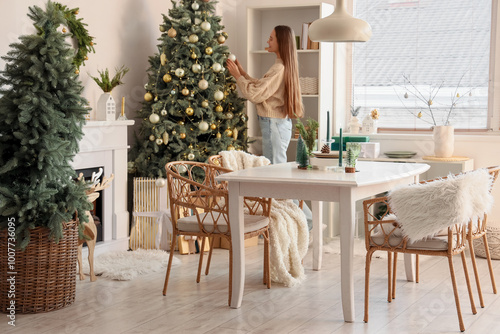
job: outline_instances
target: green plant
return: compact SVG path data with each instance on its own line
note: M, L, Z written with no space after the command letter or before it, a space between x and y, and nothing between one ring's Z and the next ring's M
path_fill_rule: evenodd
M358 115L361 108L361 106L356 107L352 106L351 105L351 109L350 111L352 116L355 117Z
M90 76L98 85L103 91L103 92L108 93L112 91L116 86L123 84L122 80L124 75L130 70L123 65L121 68L115 68L116 73L112 79L110 79L109 72L107 68L103 71L97 70L101 78Z
M304 169L308 167L309 162L307 149L301 135L299 135L297 147L296 158L296 162L300 165L297 167Z
M310 117L307 121L307 127L302 123L300 119L297 119L296 127L299 131L300 137L301 135L307 148L308 155L312 155L317 137L317 130L319 127L319 123L315 120Z
M353 142L350 142L346 143L346 166L351 167L355 167L358 158L361 150L361 146L359 143Z

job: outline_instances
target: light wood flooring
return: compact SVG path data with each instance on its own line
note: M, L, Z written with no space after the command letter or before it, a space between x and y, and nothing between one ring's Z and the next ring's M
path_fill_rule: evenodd
M219 248L215 250L210 276L203 276L199 285L195 281L198 255L176 255L183 263L173 268L167 296L162 295L164 272L143 275L131 281L114 281L100 278L95 282L77 280L77 296L74 304L58 311L32 315L17 315L16 328L8 326L5 314L0 322L0 333L121 333L128 334L151 333L212 333L216 334L237 333L459 333L459 330L447 260L421 257L421 283L405 282L404 277L403 262L399 260L397 295L392 303L387 302L386 259L373 259L372 264L371 280L370 321L363 323L364 273L365 260L363 256L355 256L354 269L355 284L356 322L345 323L342 316L340 282L340 257L336 254L324 254L322 271L311 271L312 248L304 261L307 278L302 285L290 288L275 284L268 291L262 283L262 245L246 248L246 282L243 303L241 309L231 309L227 306L228 252ZM475 287L478 314L472 315L459 256L454 261L463 315L467 333L496 333L500 327L500 294L493 295L485 259L478 259L486 308L480 309ZM500 261L494 261L496 277L500 283Z

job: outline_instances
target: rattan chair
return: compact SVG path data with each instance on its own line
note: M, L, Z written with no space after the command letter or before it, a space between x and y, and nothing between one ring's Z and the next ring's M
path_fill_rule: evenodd
M230 244L229 253L229 294L228 303L231 304L232 256L231 233L228 212L228 196L227 183L215 181L216 176L231 171L225 168L204 163L194 162L177 161L168 163L166 169L173 229L170 254L163 291L163 295L166 295L175 245L176 237L180 235L203 237L201 249L204 249L205 237L212 238L218 236L227 240ZM245 200L245 205L249 212L243 216L245 220L244 235L245 239L257 236L264 236L264 282L270 289L269 234L268 228L271 199L263 198L256 198L251 202ZM200 273L203 261L203 252L200 252L197 281L200 282Z
M365 298L364 321L368 323L369 293L369 279L371 260L373 253L379 250L388 252L388 295L387 300L391 303L394 292L394 282L395 274L391 274L391 254L394 253L396 258L397 253L407 253L419 255L442 256L448 258L449 268L453 287L456 306L460 329L462 331L466 330L463 323L453 263L453 256L460 254L461 256L471 305L472 313L477 314L472 294L470 281L467 268L464 251L468 233L468 224L461 225L457 224L450 227L446 228L446 235L442 236L430 236L423 240L409 241L408 237L404 236L396 217L394 216L389 203L389 197L386 196L363 201L364 219L365 241L367 252L366 257L365 280ZM415 209L419 208L419 203L415 203ZM451 180L443 180L443 182L448 182Z
M481 308L484 308L484 301L477 266L474 248L473 240L479 239L483 239L484 250L488 265L493 294L497 293L496 285L491 258L486 234L487 232L487 214L483 218L476 221L470 221L467 232L467 243L469 247L478 294ZM396 274L397 264L397 252L394 256L392 274L393 272L392 283L392 299L395 298ZM500 166L492 166L486 168L492 178L493 185L497 179L500 172ZM416 258L416 282L419 283L419 257L417 253ZM421 183L431 182L432 180L422 181ZM440 179L447 179L444 177Z

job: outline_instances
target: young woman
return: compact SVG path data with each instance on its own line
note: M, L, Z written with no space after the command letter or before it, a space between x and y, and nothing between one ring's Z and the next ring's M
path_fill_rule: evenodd
M261 79L254 79L245 72L238 61L227 60L227 68L236 80L242 94L247 99L256 105L258 117L262 135L263 154L274 164L287 162L286 152L292 135L292 125L291 118L302 117L304 113L299 82L298 66L294 32L290 27L281 25L275 27L268 40L268 51L276 54L276 62Z

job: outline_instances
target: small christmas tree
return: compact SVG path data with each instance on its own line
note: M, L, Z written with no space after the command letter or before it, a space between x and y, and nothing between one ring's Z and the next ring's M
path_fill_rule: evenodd
M309 164L309 157L306 146L303 139L301 135L299 135L297 147L296 157L296 161L298 164L298 168L301 169L307 169Z
M36 6L30 8L29 16L37 29L37 33L20 37L19 42L12 44L7 56L2 57L6 62L5 68L0 75L0 170L0 227L5 227L7 220L15 223L16 229L17 247L25 248L29 241L29 230L39 226L46 226L51 230L50 236L57 242L62 236L63 223L71 221L77 211L81 221L88 221L84 211L91 209L85 194L85 185L74 181L76 174L70 164L79 147L78 143L83 135L82 129L88 109L87 102L81 95L83 88L79 80L73 60L74 50L64 41L67 35L56 29L62 24L67 24L62 12L49 0L45 11Z
M130 154L131 161L130 168L138 176L158 178L165 177L165 164L170 161L187 160L205 162L210 155L214 155L224 150L247 150L247 118L243 111L245 101L237 95L235 81L225 67L226 60L230 54L228 47L224 45L228 35L222 31L221 18L214 14L216 1L182 0L178 2L172 1L173 7L160 26L162 33L158 47L159 52L150 58L149 78L142 108L138 113L142 120L138 142Z

